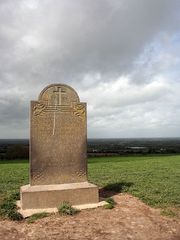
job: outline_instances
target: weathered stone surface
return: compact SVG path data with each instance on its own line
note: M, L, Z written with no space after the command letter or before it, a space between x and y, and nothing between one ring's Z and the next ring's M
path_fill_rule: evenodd
M36 209L55 208L64 201L68 201L73 205L77 205L95 203L99 202L98 187L95 185L87 182L87 162L86 158L87 146L87 131L86 108L86 104L81 102L76 92L69 86L62 84L55 84L47 86L40 94L38 101L31 101L31 121L30 152L30 185L22 186L20 192L21 199L20 204L21 208L20 211L25 217L27 210Z
M77 94L70 86L59 84L55 84L47 87L40 93L39 100L31 102L31 127L30 154L31 158L30 175L30 185L57 184L68 183L83 182L87 179L86 174L87 170L86 169L87 164L86 161L86 141L87 137L86 116L86 104L80 102Z

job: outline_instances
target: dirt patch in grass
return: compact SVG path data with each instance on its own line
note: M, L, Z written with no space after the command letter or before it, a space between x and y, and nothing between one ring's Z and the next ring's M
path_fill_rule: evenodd
M113 197L117 204L116 204L115 208L111 209L100 208L82 211L78 214L73 216L62 216L58 214L34 221L34 223L28 224L26 220L19 222L14 222L6 220L0 221L0 239L6 240L13 239L17 240L21 239L32 240L42 239L85 240L83 239L92 240L136 240L179 240L180 238L180 217L171 218L161 215L161 210L152 208L146 205L138 199L127 194L119 194Z

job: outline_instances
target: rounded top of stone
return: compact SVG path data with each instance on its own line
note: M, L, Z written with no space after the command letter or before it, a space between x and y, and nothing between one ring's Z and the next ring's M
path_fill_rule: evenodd
M78 95L76 91L71 87L65 84L56 83L58 84L53 84L49 85L43 89L39 95L38 101L48 102L48 104L51 100L52 105L56 104L61 105L68 105L72 103L72 102L76 102L76 103L80 102L79 96Z

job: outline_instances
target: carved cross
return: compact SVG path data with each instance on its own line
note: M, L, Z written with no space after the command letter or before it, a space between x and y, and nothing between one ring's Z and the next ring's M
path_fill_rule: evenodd
M56 99L55 97L56 101L55 104L60 105L62 104L62 94L65 94L67 92L60 87L55 87L53 91L53 93L57 94L56 95Z

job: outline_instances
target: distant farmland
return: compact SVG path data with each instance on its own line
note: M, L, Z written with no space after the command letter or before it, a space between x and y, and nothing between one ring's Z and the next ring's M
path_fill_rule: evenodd
M88 139L88 146L87 150L88 156L100 156L131 155L135 155L139 154L143 155L156 154L180 154L180 138L120 138L118 139ZM26 139L0 139L0 159L27 159L29 156L29 141Z

